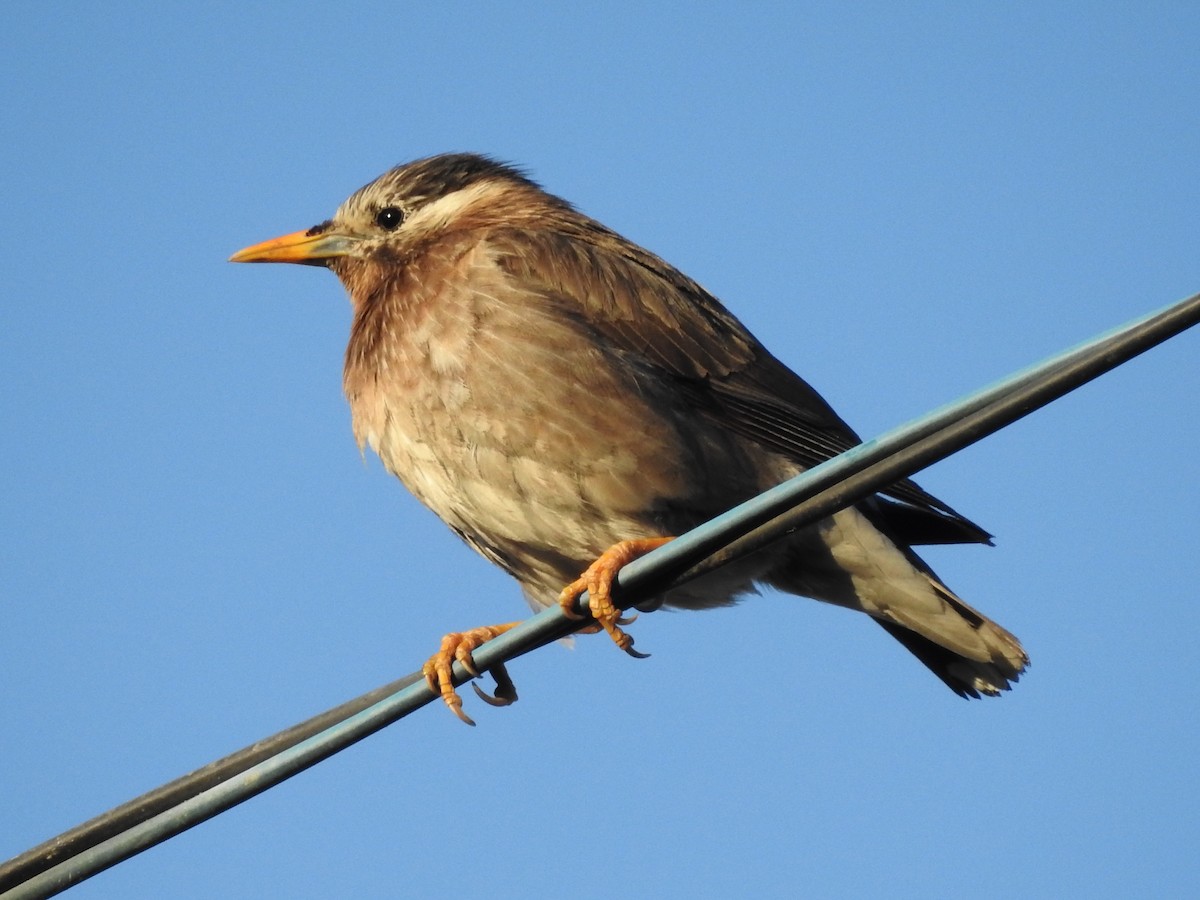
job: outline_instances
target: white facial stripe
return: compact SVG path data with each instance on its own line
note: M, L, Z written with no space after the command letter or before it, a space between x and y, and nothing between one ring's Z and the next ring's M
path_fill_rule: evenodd
M412 212L404 227L412 231L434 230L445 226L468 208L480 203L486 203L492 197L509 189L510 185L487 179L437 199Z

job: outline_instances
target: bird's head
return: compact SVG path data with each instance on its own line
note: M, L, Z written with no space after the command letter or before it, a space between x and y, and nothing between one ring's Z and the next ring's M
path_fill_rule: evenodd
M330 267L345 282L352 281L355 269L373 262L402 263L413 258L426 244L455 230L508 222L548 209L570 210L566 203L547 194L519 170L481 155L460 153L437 155L394 168L348 197L332 218L310 228L247 247L230 257L231 262L286 262Z

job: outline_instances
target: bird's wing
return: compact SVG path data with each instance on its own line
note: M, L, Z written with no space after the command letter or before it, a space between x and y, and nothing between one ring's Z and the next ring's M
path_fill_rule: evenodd
M702 287L659 258L630 243L595 222L588 228L536 229L490 235L489 244L498 263L525 284L538 284L547 296L557 297L578 320L637 363L674 380L689 403L733 430L808 469L859 444L861 440L812 387L771 355L730 312ZM906 478L888 487L876 511L892 532L910 544L991 542L988 533Z

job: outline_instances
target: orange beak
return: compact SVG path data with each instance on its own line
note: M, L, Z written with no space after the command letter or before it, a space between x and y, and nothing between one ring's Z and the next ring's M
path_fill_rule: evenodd
M330 258L349 255L353 252L357 239L318 226L315 230L299 231L253 245L239 251L229 258L229 262L282 262L315 265L321 265Z

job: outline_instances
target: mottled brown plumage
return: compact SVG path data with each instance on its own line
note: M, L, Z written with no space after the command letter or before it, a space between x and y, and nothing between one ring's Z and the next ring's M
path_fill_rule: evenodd
M386 467L470 545L515 576L535 609L557 602L563 587L616 543L675 536L786 478L857 444L859 439L816 392L769 353L718 301L678 270L546 192L515 169L476 155L454 153L396 167L349 198L330 222L241 251L235 261L285 261L327 265L345 284L355 310L343 377L357 441L377 452ZM881 495L646 605L700 608L728 604L762 584L867 612L961 696L996 694L1016 680L1028 661L1016 638L960 601L911 550L911 544L988 541L986 533L909 480ZM493 628L443 652L429 671L453 709L458 697L438 672L495 632ZM615 614L602 623L620 641Z

